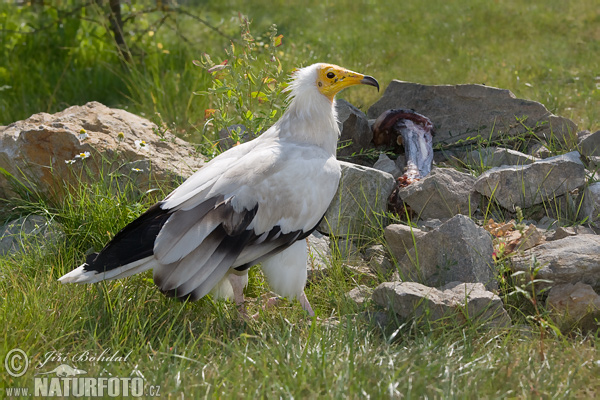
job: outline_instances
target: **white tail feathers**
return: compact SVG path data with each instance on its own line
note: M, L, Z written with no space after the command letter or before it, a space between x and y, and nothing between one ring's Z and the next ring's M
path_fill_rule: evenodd
M91 270L89 271L84 268L88 265L87 264L83 264L77 268L58 279L62 284L71 283L96 283L105 280L111 280L124 278L153 268L159 264L155 261L154 256L150 256L108 271L102 272Z

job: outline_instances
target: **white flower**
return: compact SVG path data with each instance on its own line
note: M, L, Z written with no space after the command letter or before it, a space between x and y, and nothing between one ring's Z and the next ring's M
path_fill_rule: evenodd
M137 140L134 142L136 147L139 149L145 148L147 145L147 143L143 140Z
M82 133L78 135L78 139L81 141L82 141L88 138L90 136L86 133Z
M132 168L132 171L137 172L143 172L143 169L137 168Z
M76 162L76 159L71 159L73 160L65 160L65 163L69 165L70 165Z
M90 152L86 151L85 152L77 154L75 157L76 158L85 159L90 157Z

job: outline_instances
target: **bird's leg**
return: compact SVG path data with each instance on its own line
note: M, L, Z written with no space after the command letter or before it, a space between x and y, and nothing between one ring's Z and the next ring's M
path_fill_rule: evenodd
M234 300L242 317L247 318L248 317L245 303L243 291L245 284L242 276L237 275L231 272L228 277L232 287L234 296Z
M315 314L306 296L304 291L303 290L301 294L298 298L299 301L303 309L308 313L310 317L313 317Z

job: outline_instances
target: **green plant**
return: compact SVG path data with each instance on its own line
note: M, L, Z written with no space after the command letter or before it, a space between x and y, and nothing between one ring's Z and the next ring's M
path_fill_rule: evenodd
M272 25L264 42L261 37L254 38L250 31L250 21L240 14L241 44L232 43L225 51L228 58L216 64L208 53L203 54L200 61L194 61L195 65L205 68L212 78L211 87L206 91L200 91L195 94L209 96L210 105L205 114L207 120L204 133L211 138L218 138L221 131L225 130L229 138L236 144L243 140L240 130L230 129L231 125L243 125L247 130L243 133L250 139L256 137L279 119L286 106L283 92L285 75L279 57L280 52L279 48L283 43L283 35L278 35L276 26Z

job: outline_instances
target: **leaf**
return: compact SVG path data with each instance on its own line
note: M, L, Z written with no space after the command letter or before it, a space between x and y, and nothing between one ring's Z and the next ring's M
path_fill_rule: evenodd
M251 97L257 99L261 103L268 101L268 96L264 93L259 91L255 91L251 93Z
M205 113L205 119L209 119L210 118L214 115L217 110L215 109L205 109L204 115Z
M283 43L283 35L281 34L273 38L273 43L274 47L278 47L282 45Z

